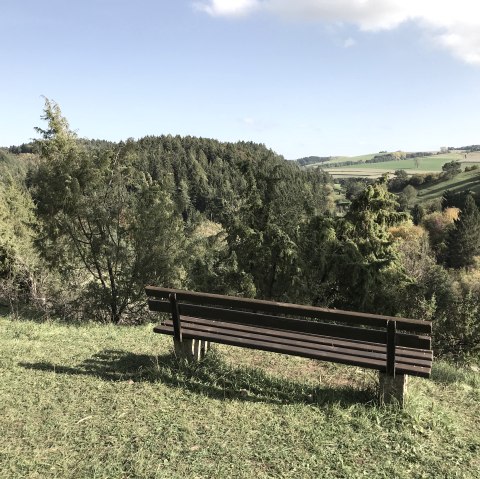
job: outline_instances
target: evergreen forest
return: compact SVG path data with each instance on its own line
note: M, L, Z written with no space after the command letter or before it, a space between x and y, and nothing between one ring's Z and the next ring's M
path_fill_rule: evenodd
M146 284L423 319L434 321L434 353L462 357L477 353L480 339L480 215L474 196L466 192L456 207L446 200L424 207L410 205L405 188L399 195L398 178L351 184L348 207L339 209L334 182L328 173L287 160L261 144L248 142L224 143L212 139L174 136L151 136L116 143L78 138L54 101L46 100L42 125L36 128L37 138L32 144L0 149L0 303L15 312L25 308L42 318L56 317L70 322L93 321L137 325L148 320L143 289Z

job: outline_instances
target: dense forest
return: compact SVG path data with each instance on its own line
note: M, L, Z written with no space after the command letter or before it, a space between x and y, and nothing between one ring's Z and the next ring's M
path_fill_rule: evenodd
M473 196L466 193L456 207L447 201L422 210L411 208L404 194L409 178L381 179L373 183L356 181L349 194L349 208L339 214L332 177L318 169L305 169L261 145L247 142L223 143L209 139L173 136L148 137L116 143L76 138L56 103L47 100L43 117L46 124L36 129L39 137L34 143L0 151L0 301L14 310L25 304L45 317L54 316L70 321L93 320L134 324L146 320L143 286L151 284L433 320L436 352L458 356L473 353L480 339L480 213Z

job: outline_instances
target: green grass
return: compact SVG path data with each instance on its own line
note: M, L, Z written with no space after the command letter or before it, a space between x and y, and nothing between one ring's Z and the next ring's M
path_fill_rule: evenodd
M351 157L339 157L334 160L320 164L308 165L311 167L321 167L325 169L334 176L348 176L352 177L373 176L381 176L381 174L388 172L392 173L396 170L401 169L407 170L409 174L433 172L441 172L444 164L453 160L462 162L465 154L461 153L452 152L428 157L419 157L417 166L414 158L405 160L379 162L379 163L359 163L374 157L374 154ZM469 166L476 163L480 163L480 155L469 154L467 162L461 164L464 166ZM355 161L359 162L358 164L346 166L328 167L332 163L340 163L346 161Z
M456 160L460 161L463 155L452 153L451 154L439 155L418 158L419 164L417 169L414 158L404 160L375 163L363 164L356 166L356 168L372 169L384 169L392 172L398 169L412 170L408 173L414 174L416 170L423 172L427 171L432 172L438 172L442 171L442 166L449 161Z
M307 166L310 167L324 167L328 168L331 163L343 163L349 161L358 162L358 165L352 165L336 168L351 168L379 169L391 171L398 169L406 169L426 171L442 171L442 166L447 162L455 160L461 162L464 158L464 154L452 152L428 157L418 157L419 164L418 169L413 158L404 160L392 161L388 161L376 163L359 163L371 159L377 154L370 154L348 157L336 157L329 161L322 163L318 163ZM470 155L470 161L480 161L480 158Z
M474 370L456 368L448 363L436 362L432 380L411 378L407 409L379 408L375 401L376 376L373 372L297 358L221 346L203 364L191 366L179 363L171 354L171 339L152 333L150 326L132 328L94 325L74 326L13 320L0 316L0 474L1 478L312 478L480 478L480 374Z
M430 201L436 198L441 198L446 190L457 192L468 190L474 191L476 195L480 195L480 170L472 170L474 171L464 172L459 174L453 178L433 185L421 186L418 189L418 195L416 199L416 203L422 203Z

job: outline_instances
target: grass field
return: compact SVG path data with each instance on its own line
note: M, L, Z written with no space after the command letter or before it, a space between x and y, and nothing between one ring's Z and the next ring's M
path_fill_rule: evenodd
M475 170L473 171L460 173L460 174L449 180L441 182L437 184L429 185L424 187L420 186L418 189L418 195L416 199L416 203L424 203L436 198L442 197L443 193L447 190L454 192L458 192L467 190L475 192L476 196L480 195L480 170Z
M392 171L392 172L398 169L402 169L409 170L409 173L413 174L416 170L420 170L430 172L438 172L442 171L442 166L446 163L450 161L456 160L460 161L460 156L457 158L453 158L453 154L448 155L438 155L430 157L426 157L418 158L419 165L417 169L414 159L410 159L377 163L359 164L357 168L374 169L379 169Z
M330 163L335 163L349 161L360 161L372 158L374 154L351 157L338 157L338 159L320 164L309 165L309 167L322 167L335 178L350 177L368 177L375 178L387 173L393 174L397 169L404 169L408 174L412 175L417 173L421 174L433 172L441 172L444 164L450 161L459 161L463 167L480 163L480 152L469 153L465 159L464 154L459 152L452 152L428 157L418 157L418 168L414 159L381 162L377 163L360 163L353 165L345 166L329 167Z
M432 380L411 378L408 405L405 410L377 407L375 401L376 374L356 368L336 366L303 359L220 346L202 365L188 366L177 362L171 354L171 339L151 333L151 326L133 328L95 325L69 326L53 323L42 324L0 317L0 435L0 475L1 479L18 478L359 478L480 478L480 375L477 370L456 368L444 362L436 362Z
M375 163L369 163L365 164L360 162L372 159L377 154L368 154L350 157L346 156L335 157L327 162L311 164L307 166L308 168L317 167L324 167L328 168L332 163L343 163L349 161L359 162L359 165L351 165L344 168L374 168L385 170L385 169L393 171L400 168L413 170L418 169L429 171L441 171L441 166L448 161L466 161L467 163L474 162L480 162L480 155L475 152L467 155L467 160L464 159L464 154L457 152L451 152L428 157L419 157L419 168L417 168L413 159ZM343 168L341 165L335 168Z

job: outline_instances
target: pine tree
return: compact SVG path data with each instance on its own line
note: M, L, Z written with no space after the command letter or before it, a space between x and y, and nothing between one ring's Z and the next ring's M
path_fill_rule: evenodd
M353 202L343 221L339 222L338 235L341 245L335 259L336 273L339 284L339 290L344 298L342 306L363 311L391 314L390 305L385 299L385 295L398 284L407 280L399 261L398 252L389 228L404 222L408 215L397 211L398 205L394 194L388 192L385 178L375 184L367 187Z
M480 254L480 213L478 208L475 203L473 196L469 194L466 199L464 208L461 212L458 219L454 221L454 227L449 234L447 245L447 265L454 268L468 267L474 265L474 257Z

